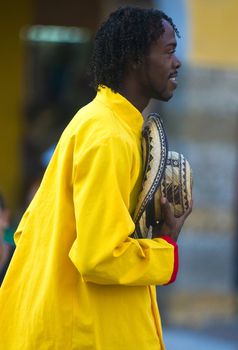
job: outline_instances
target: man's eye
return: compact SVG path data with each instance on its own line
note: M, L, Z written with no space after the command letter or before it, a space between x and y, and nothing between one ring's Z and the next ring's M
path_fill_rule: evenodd
M174 55L176 51L177 50L173 49L169 51L168 50L168 54L172 55L173 53Z

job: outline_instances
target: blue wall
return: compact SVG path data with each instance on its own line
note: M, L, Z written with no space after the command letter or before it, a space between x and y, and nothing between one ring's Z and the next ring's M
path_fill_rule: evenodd
M172 18L180 33L182 39L178 39L177 54L178 57L183 61L187 59L188 55L188 28L187 13L186 0L156 0L154 1L154 5L157 9L158 8L164 12L170 17Z

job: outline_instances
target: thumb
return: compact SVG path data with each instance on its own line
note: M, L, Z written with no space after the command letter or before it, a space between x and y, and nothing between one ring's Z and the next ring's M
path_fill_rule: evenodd
M166 197L162 197L161 200L161 210L163 222L164 221L168 223L172 221L173 219L173 213L168 200Z

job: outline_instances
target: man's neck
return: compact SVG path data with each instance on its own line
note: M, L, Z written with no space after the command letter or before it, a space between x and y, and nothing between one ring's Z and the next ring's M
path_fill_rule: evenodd
M130 102L141 112L145 109L149 102L149 98L140 93L139 88L133 80L127 79L120 87L118 90L119 93L123 96Z

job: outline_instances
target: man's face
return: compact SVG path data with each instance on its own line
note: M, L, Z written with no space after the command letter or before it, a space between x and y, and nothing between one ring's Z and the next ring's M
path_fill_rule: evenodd
M165 31L161 37L155 42L151 46L148 53L144 58L142 64L140 68L140 82L143 94L149 98L153 98L164 101L168 101L173 95L173 91L177 88L177 72L181 65L181 63L175 55L175 51L177 43L176 40L175 33L172 27L168 22L164 20L163 23Z

